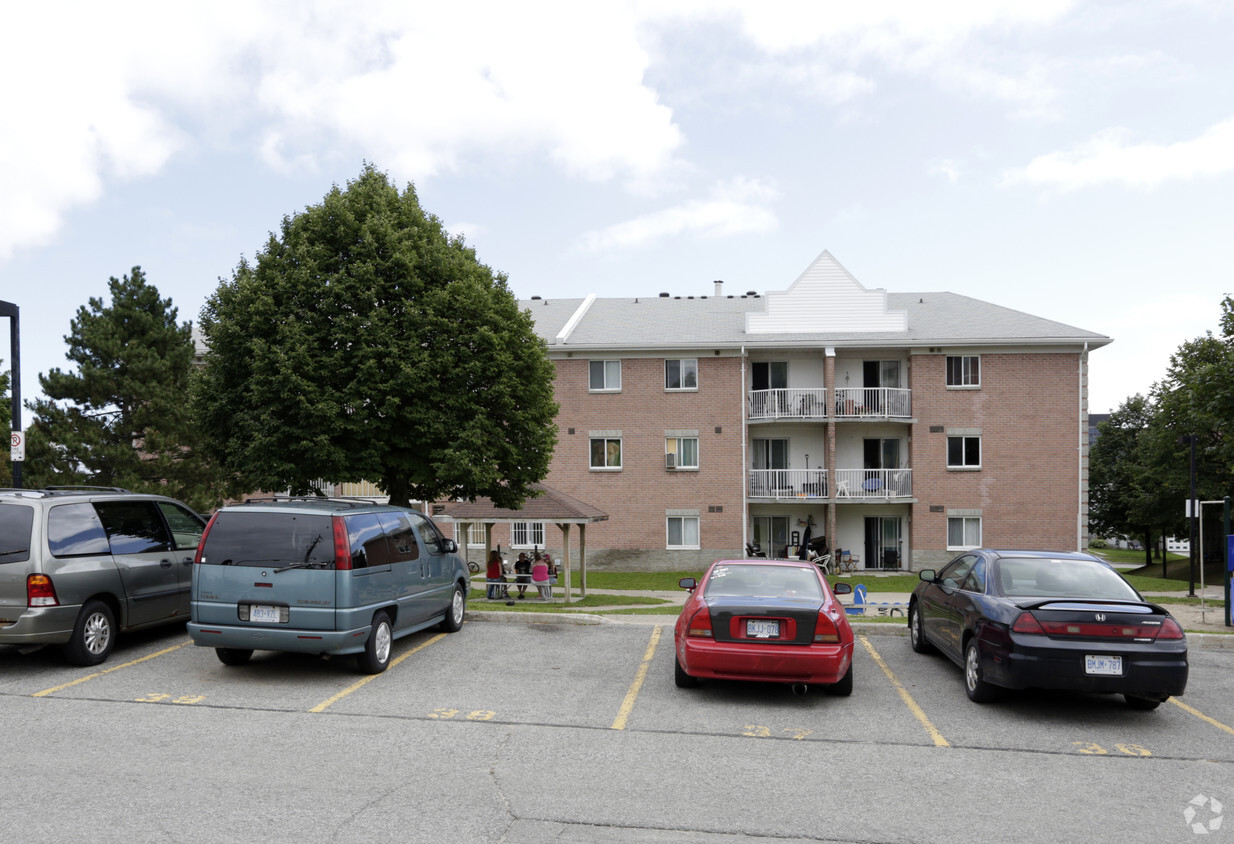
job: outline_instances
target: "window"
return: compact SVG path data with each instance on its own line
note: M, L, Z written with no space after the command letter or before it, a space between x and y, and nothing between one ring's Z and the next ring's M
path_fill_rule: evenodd
M699 518L695 516L669 516L667 520L667 549L699 549Z
M946 360L946 386L951 387L980 387L980 358L976 356L948 356Z
M948 517L947 550L961 550L981 547L981 537L981 516L965 516L961 517Z
M517 522L512 524L512 547L532 547L541 548L545 545L544 538L544 524L539 522Z
M589 364L589 391L619 391L621 387L621 360L591 360Z
M698 437L667 437L666 442L666 467L681 469L695 469L699 468L698 443Z
M622 468L621 443L621 438L593 437L590 441L590 469L618 469Z
M665 361L665 390L696 390L698 386L697 377L697 359L670 359Z
M481 523L469 523L467 527L466 545L469 547L477 547L481 548L485 546L485 525ZM457 524L456 522L456 543L457 541Z
M947 436L947 468L964 468L968 469L981 467L981 440L979 436Z

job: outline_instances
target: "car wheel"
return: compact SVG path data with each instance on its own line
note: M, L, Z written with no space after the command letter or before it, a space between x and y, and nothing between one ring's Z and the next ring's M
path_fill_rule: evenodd
M68 661L75 665L88 666L100 664L108 658L114 646L116 633L114 614L107 604L98 600L91 600L85 604L79 614L69 641L63 648Z
M698 679L687 674L682 667L678 659L675 662L675 682L677 687L682 688L695 688L700 684Z
M964 666L965 686L968 697L974 702L981 703L993 701L997 696L998 692L996 687L984 681L980 663L977 639L974 635L967 644L965 652L965 662Z
M853 685L853 671L851 662L845 675L837 683L824 687L825 694L835 696L851 696Z
M1130 695L1124 695L1126 702L1131 709L1142 711L1148 711L1155 710L1163 701L1161 700Z
M387 667L390 660L393 638L391 625L388 615L384 612L378 612L374 617L371 631L365 646L364 652L358 655L358 660L361 670L371 674L382 673Z
M446 617L440 624L440 629L446 632L456 632L462 628L464 622L466 607L466 596L462 586L456 584L452 596L451 603L447 610Z
M925 639L923 625L919 605L915 603L910 606L908 613L908 623L910 643L913 651L920 654L930 653L934 650L933 646Z
M216 654L218 658L223 664L231 666L237 666L245 664L249 661L253 653L253 649L221 648L216 648Z

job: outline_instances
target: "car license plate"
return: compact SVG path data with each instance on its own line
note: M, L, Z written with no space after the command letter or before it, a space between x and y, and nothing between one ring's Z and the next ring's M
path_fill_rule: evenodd
M267 622L278 623L280 619L279 608L275 606L257 605L251 605L249 619L253 622Z
M764 639L773 638L778 638L780 634L780 629L779 622L774 620L747 620L747 637Z
M1085 655L1085 670L1088 675L1102 675L1121 676L1123 672L1122 657L1105 655Z

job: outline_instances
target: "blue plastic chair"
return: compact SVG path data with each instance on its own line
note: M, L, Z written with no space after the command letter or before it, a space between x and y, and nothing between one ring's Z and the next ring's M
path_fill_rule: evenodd
M844 606L848 615L864 615L868 605L867 594L867 590L864 584L859 583L855 585L853 592L853 602L849 605Z

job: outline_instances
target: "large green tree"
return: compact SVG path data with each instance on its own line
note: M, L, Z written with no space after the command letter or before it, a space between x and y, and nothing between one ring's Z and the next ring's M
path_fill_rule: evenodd
M28 433L27 458L23 471L27 487L81 483L113 486L171 495L201 510L218 503L212 472L196 447L196 430L186 401L194 354L190 323L177 323L177 309L148 282L140 267L134 267L130 275L109 280L110 303L92 296L71 322L66 357L77 367L73 370L52 369L38 378L45 397L28 404L35 417Z
M401 192L380 172L368 165L344 190L335 186L319 204L287 218L252 262L242 260L230 280L222 283L203 308L200 324L210 349L194 390L194 405L208 431L217 459L256 489L315 492L320 482L374 481L381 484L394 502L489 496L500 506L518 507L547 472L555 442L552 364L527 312L520 310L505 277L479 262L473 250L422 209L412 185Z

